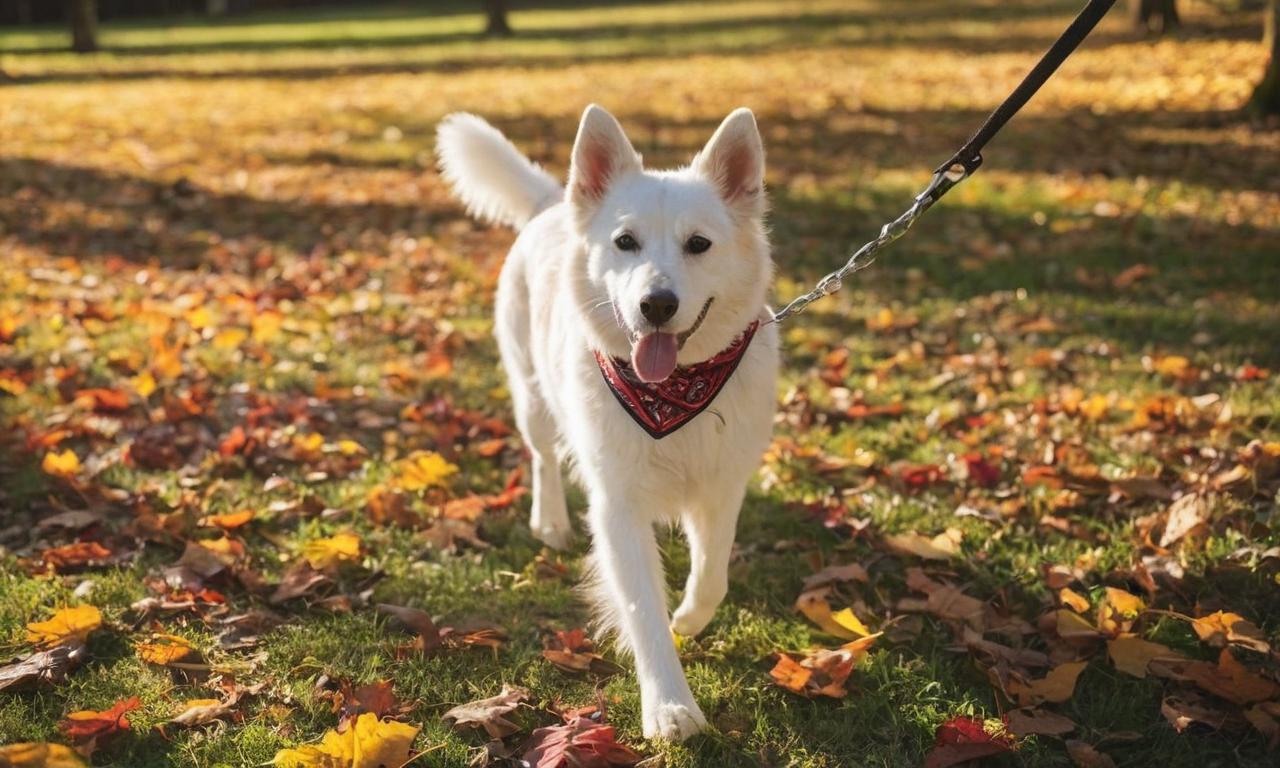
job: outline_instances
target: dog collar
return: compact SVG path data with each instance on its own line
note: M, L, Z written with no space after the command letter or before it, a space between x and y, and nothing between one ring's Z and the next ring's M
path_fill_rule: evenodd
M753 321L729 346L709 359L687 366L677 367L667 379L659 383L642 382L632 368L630 361L594 352L599 368L612 393L626 412L654 439L661 439L683 426L708 407L729 379L742 359L759 325L759 321Z

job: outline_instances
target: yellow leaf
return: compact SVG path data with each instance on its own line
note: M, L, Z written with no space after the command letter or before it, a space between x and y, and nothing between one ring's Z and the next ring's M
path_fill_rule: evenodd
M457 472L459 468L434 452L419 452L397 463L398 476L395 481L403 490L418 491L443 484L443 481Z
M361 540L357 535L350 533L340 533L332 537L316 539L306 543L303 548L303 556L313 568L320 570L336 566L340 563L358 559L361 552Z
M959 554L963 533L957 528L950 528L931 538L914 532L885 536L885 544L892 550L900 554L907 554L931 560L947 560Z
M821 588L803 592L796 601L796 608L827 634L844 639L852 639L872 634L853 613L848 607L834 614L825 596L829 593L829 588Z
M199 306L191 309L185 314L185 318L188 324L195 330L203 330L213 324L213 317L207 307L203 306Z
M1056 630L1059 636L1067 640L1092 639L1100 637L1099 631L1080 615L1069 610L1061 609L1056 612Z
M307 746L295 749L279 750L271 762L283 768L397 768L409 760L412 743L419 731L418 727L394 721L382 721L373 713L363 713L356 719L354 726L342 733L332 730L326 732L319 746Z
M255 342L262 343L270 342L279 336L283 323L284 318L281 313L274 311L266 311L255 316L252 321L252 337Z
M69 747L60 744L40 743L17 743L0 747L0 766L7 768L85 768L88 764L75 752Z
M1156 362L1154 367L1157 372L1170 377L1179 378L1186 374L1190 365L1189 359L1183 356L1177 355L1170 355L1161 358Z
M1051 670L1044 678L1025 683L1012 679L1009 684L1009 692L1017 697L1020 705L1024 706L1047 702L1059 703L1067 701L1072 696L1078 677L1087 665L1085 661L1065 663Z
M1059 590L1058 597L1060 602L1078 613L1085 613L1092 607L1088 599L1066 586Z
M224 351L238 348L248 338L249 332L241 328L229 328L219 331L212 340L212 343L215 348Z
M151 365L151 369L161 380L172 381L182 375L183 369L180 350L176 347L170 348L162 344L157 346L157 350Z
M136 647L139 657L146 662L164 666L180 661L190 655L194 650L190 642L181 636L166 634L153 634L149 641L137 643Z
M1103 633L1114 636L1129 629L1133 622L1145 609L1145 604L1142 599L1123 590L1107 587L1105 595L1098 608L1097 621L1098 627Z
M57 477L68 478L74 477L80 470L81 464L74 450L68 449L60 453L52 452L45 455L41 465L44 472Z
M1237 644L1265 654L1270 652L1270 646L1262 632L1257 626L1235 613L1219 611L1192 621L1192 626L1199 638L1213 647L1222 647L1228 643Z
M91 605L72 607L60 609L48 621L27 623L27 642L43 646L59 645L74 639L84 642L90 633L99 628L103 622L99 609Z
M864 625L857 617L850 608L845 608L832 615L832 619L839 625L854 633L855 636L864 637L872 634L871 630Z
M1079 404L1079 411L1087 419L1093 421L1101 420L1107 414L1108 408L1108 402L1106 396L1099 394L1094 394Z
M154 393L157 388L157 383L154 377L150 371L145 371L132 378L131 382L134 389L139 396L144 400Z
M201 526L218 527L225 530L237 528L250 522L255 516L255 512L251 510L244 510L236 512L206 516L200 519L199 523Z
M364 453L366 451L361 444L353 440L345 439L337 442L336 446L341 454L346 456L350 456Z
M1108 641L1108 654L1117 670L1139 678L1146 678L1147 668L1151 661L1158 659L1179 659L1181 655L1164 645L1143 639L1133 634L1123 634Z

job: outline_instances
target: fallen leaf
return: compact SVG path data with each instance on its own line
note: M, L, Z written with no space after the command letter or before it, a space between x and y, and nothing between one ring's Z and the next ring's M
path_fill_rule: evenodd
M531 768L608 768L612 766L631 766L639 761L639 756L632 750L616 741L616 734L613 727L593 722L587 718L579 717L564 725L539 728L533 732L527 750L523 756L523 763Z
M77 475L80 470L81 464L77 455L71 448L59 453L51 452L45 455L41 463L42 470L47 474L63 478L71 478Z
M7 768L87 768L88 763L69 747L60 744L38 743L16 743L0 747L0 766Z
M313 568L320 570L336 568L339 564L358 560L361 554L362 544L360 537L352 533L340 533L332 537L314 539L303 545L302 555Z
M176 725L191 727L203 725L229 717L233 714L233 705L218 699L192 699L180 705L178 713L169 722Z
M924 768L947 768L958 764L1012 751L1014 744L1012 738L1002 730L988 731L983 721L968 717L955 717L939 726L935 736L935 745L927 755L923 764Z
M27 624L27 642L43 647L47 647L64 643L74 640L80 643L86 642L89 635L102 625L102 617L99 609L91 605L60 609L49 620Z
M136 696L116 702L109 710L99 712L88 710L69 713L66 718L59 722L58 727L76 747L78 752L87 757L95 750L98 741L131 727L126 714L141 707L141 701Z
M301 597L309 596L322 586L332 583L332 579L312 567L306 559L297 562L286 571L278 585L268 599L271 604L276 605Z
M803 584L803 591L807 592L823 587L846 581L859 581L865 583L869 580L868 574L863 566L855 563L829 566L806 578Z
M1088 599L1067 587L1064 587L1059 590L1058 595L1059 602L1078 613L1084 613L1090 610L1091 604Z
M806 653L798 661L788 654L778 653L778 660L770 673L775 682L782 687L795 693L809 697L819 695L834 698L841 698L848 694L845 685L855 666L865 656L880 633L860 638L833 650L815 649Z
M0 667L0 691L45 685L55 685L64 681L68 672L79 666L87 656L85 646L77 640L69 640L48 650L35 652Z
M440 454L433 452L418 452L398 463L395 468L395 482L401 489L409 491L419 491L443 485L444 481L459 471L457 466L445 460Z
M1078 740L1068 740L1065 745L1069 756L1077 768L1116 768L1116 764L1112 758L1089 744Z
M1044 678L1033 680L1027 683L1014 679L1009 682L1009 692L1017 697L1020 705L1025 706L1038 704L1043 702L1060 703L1069 700L1074 692L1077 680L1080 674L1087 665L1087 661L1065 663L1051 670Z
M482 726L491 739L502 739L518 731L519 727L504 717L516 709L528 696L528 691L522 688L504 685L502 691L494 696L465 703L454 707L444 713L443 718L447 721L451 721L455 727L464 726Z
M1194 683L1203 690L1238 705L1251 704L1280 696L1280 685L1249 670L1237 661L1229 648L1222 648L1217 664L1197 660L1161 659L1150 662L1147 668L1151 673L1161 677Z
M136 643L135 647L140 658L145 662L163 666L167 666L191 656L196 651L189 641L183 637L177 635L156 633L152 635L149 640Z
M1022 737L1030 735L1043 735L1060 736L1070 732L1076 728L1075 722L1068 718L1059 714L1047 711L1035 709L1017 709L1009 712L1006 717L1006 725L1010 733Z
M1203 724L1216 731L1232 727L1235 719L1233 713L1193 693L1167 696L1162 702L1161 713L1177 732L1181 733L1195 723Z
M1166 646L1146 640L1132 634L1122 634L1108 641L1108 654L1117 670L1139 678L1145 678L1150 662L1157 659L1181 659L1181 655Z
M283 768L397 768L409 761L412 744L420 728L396 721L382 721L373 713L364 713L357 718L354 726L342 732L333 729L325 733L319 746L306 746L278 751L270 763Z
M946 560L959 555L963 532L955 528L948 528L942 533L930 538L914 532L885 536L884 542L888 548L898 554L911 555L930 560Z
M1170 547L1190 534L1203 529L1211 516L1211 506L1204 495L1196 493L1189 493L1174 501L1167 511L1167 520L1159 543L1162 548Z
M1146 607L1142 599L1123 590L1107 587L1097 613L1097 626L1102 633L1113 636L1126 632L1132 627L1133 623Z
M1271 648L1262 631L1253 623L1234 613L1219 611L1212 614L1192 620L1192 627L1200 639L1215 648L1220 648L1229 643L1239 645L1261 653L1269 653Z
M848 607L834 614L826 597L830 589L825 587L801 593L797 600L796 608L827 634L844 639L851 639L871 634L870 630L857 618Z
M200 525L208 527L217 527L226 530L236 529L248 523L254 519L256 513L252 510L243 510L237 512L205 516L199 521Z
M40 554L41 561L47 565L63 570L71 568L80 568L102 564L112 556L112 552L101 544L93 541L81 541L70 544L51 548L44 551Z

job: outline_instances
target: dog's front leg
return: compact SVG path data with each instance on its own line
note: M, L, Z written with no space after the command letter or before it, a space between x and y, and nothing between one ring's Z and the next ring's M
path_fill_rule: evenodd
M641 499L611 498L608 493L593 494L589 516L593 531L596 563L601 581L599 598L610 612L623 641L629 645L634 655L641 695L644 737L680 741L704 728L707 722L694 700L685 677L669 630L661 563L651 520L637 511L645 508Z
M685 512L682 523L689 545L691 566L682 601L672 617L671 630L680 635L691 636L699 634L713 618L715 612L727 593L729 561L731 557L737 520L745 492L745 482L726 488L710 502L696 505Z

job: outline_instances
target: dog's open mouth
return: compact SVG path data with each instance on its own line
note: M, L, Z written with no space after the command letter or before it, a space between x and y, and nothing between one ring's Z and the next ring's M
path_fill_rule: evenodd
M631 360L633 368L640 379L648 383L657 383L666 380L676 368L676 361L678 353L685 343L698 329L707 315L714 297L708 298L694 322L688 329L677 334L656 331L632 338Z

